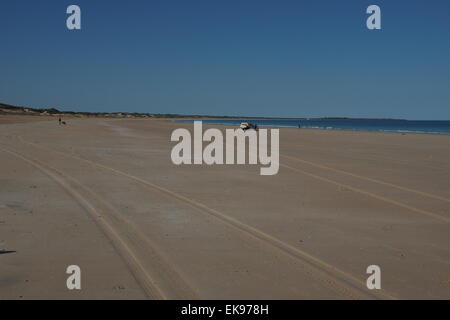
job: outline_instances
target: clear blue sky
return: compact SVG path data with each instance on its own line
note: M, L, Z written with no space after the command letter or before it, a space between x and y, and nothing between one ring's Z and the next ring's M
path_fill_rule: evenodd
M58 0L0 1L0 102L37 107L50 107L80 111L116 111L197 114L295 117L345 116L354 117L396 117L412 119L450 119L450 0L339 0L269 0L148 0L114 1L86 0ZM82 31L69 31L66 27L66 7L71 4L80 5L82 12ZM380 5L382 12L382 30L372 32L366 28L366 7L371 4Z

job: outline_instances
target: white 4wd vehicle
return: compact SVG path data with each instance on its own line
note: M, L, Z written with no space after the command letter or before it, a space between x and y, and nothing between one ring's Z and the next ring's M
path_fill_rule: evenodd
M243 122L240 124L240 128L245 131L249 129L252 129L257 130L258 128L258 126L248 122Z

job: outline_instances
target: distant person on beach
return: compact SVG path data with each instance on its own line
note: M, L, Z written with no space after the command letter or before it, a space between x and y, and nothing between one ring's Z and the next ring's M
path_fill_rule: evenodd
M62 120L60 116L59 118L58 122L59 120L59 125L61 125Z

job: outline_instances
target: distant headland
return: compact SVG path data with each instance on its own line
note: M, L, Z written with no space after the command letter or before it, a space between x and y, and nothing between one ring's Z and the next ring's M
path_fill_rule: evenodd
M407 120L405 119L383 118L362 118L340 117L322 117L318 118L304 117L294 117L290 118L286 117L260 117L238 116L210 115L197 115L152 113L120 112L86 112L64 111L54 108L34 108L23 106L17 106L1 103L0 104L0 115L14 115L49 116L60 116L83 117L114 118L170 118L203 119L265 119L288 120Z

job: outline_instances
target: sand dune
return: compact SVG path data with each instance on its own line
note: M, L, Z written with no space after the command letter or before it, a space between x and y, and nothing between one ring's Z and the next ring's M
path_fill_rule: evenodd
M280 129L280 172L273 176L259 176L259 166L246 165L176 166L172 164L170 134L176 128L193 126L160 120L124 120L74 119L60 127L55 120L0 125L0 299L98 299L434 299L450 299L450 136ZM77 264L82 269L82 289L69 291L66 286L66 267ZM368 265L380 265L382 290L369 290L366 286Z

